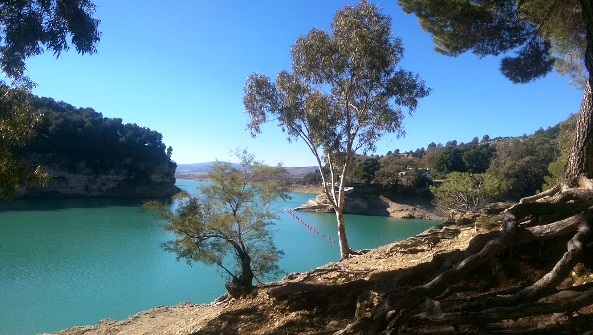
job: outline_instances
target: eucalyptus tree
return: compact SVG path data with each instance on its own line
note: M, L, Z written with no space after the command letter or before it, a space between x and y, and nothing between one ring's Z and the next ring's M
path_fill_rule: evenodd
M419 98L428 95L429 90L418 76L397 67L404 51L401 40L392 36L390 18L380 13L375 6L363 1L353 7L348 5L337 11L333 19L331 33L314 28L305 35L299 37L291 49L292 61L292 71L281 71L274 82L265 74L250 74L245 85L244 107L251 120L248 126L254 137L260 133L262 124L275 119L291 141L302 139L316 159L324 187L324 192L336 213L341 260L352 254L347 240L343 211L345 196L344 189L351 167L354 154L374 151L377 140L386 134L403 135L402 122L406 109L410 114L416 109Z
M168 221L165 228L174 234L174 239L164 243L163 248L176 254L178 259L185 259L189 263L196 261L208 264L216 264L232 279L225 285L231 296L239 296L251 291L254 279L260 280L265 276L279 274L280 269L277 263L283 253L277 249L272 239L271 230L277 216L271 206L272 201L279 199L288 199L288 186L284 180L285 169L280 165L273 167L255 161L253 155L243 152L238 154L241 162L238 167L226 162L216 162L208 176L210 183L198 189L200 194L193 196L186 192L180 193L176 198L178 205L172 210L162 204L156 203L160 216ZM152 202L149 207L156 205Z
M35 133L31 130L40 117L31 107L27 95L33 83L26 74L25 60L32 56L38 55L48 50L59 56L61 52L69 49L71 45L75 47L76 51L83 54L96 52L96 45L99 41L100 35L98 28L99 20L93 18L95 7L89 0L30 0L26 1L0 0L0 67L3 77L0 81L0 150L0 197L5 198L10 197L20 182L43 182L44 174L38 169L29 169L11 155L11 147L23 145Z
M481 57L489 55L501 55L500 71L513 82L526 83L546 75L556 67L560 72L569 74L585 87L573 142L563 174L555 186L545 192L525 198L504 212L502 230L474 239L462 257L446 259L442 269L432 274L427 282L405 289L399 287L383 295L370 317L359 319L341 334L351 333L353 329L373 329L377 332L396 333L401 329L414 324L428 324L457 327L470 324L484 326L505 320L576 310L591 304L593 289L585 287L578 293L566 298L570 292L558 292L576 264L583 259L591 256L593 241L591 222L593 213L593 87L593 1L586 0L397 0L405 12L416 14L423 28L432 34L436 51L452 57L470 51ZM471 282L471 275L508 250L510 246L538 258L538 262L526 262L520 265L537 267L539 261L551 262L532 278L525 278L511 291L495 286L481 289L466 303L450 308L442 301L454 291L468 297L469 285L456 285ZM547 251L548 257L541 257L543 243L566 247ZM425 270L419 268L416 273L423 275Z

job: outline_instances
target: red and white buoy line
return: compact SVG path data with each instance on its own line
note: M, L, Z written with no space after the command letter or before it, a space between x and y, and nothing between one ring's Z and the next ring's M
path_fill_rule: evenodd
M326 235L304 221L296 215L295 215L291 209L286 209L287 214L288 213L292 216L304 226L312 232L317 234L324 238L328 237L327 238L327 240L330 241L335 244L335 239L333 239L328 235Z

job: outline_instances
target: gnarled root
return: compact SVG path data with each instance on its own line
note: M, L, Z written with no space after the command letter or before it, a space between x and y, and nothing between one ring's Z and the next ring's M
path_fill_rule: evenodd
M428 282L412 287L399 287L396 281L393 289L384 293L369 317L361 318L335 334L394 334L411 325L416 327L420 325L457 327L458 325L483 324L538 315L576 310L592 304L593 285L588 285L584 292L566 291L559 293L558 285L569 276L570 272L586 253L593 249L593 191L586 189L569 189L561 192L555 190L534 201L525 201L506 210L504 214L502 231L476 237L465 251L462 259L451 266L440 271ZM557 262L532 281L525 279L518 288L497 290L494 286L494 293L466 293L475 296L468 302L451 296L452 286L463 281L471 281L471 274L504 253L529 243L551 243L558 240L567 241L565 252L561 253Z

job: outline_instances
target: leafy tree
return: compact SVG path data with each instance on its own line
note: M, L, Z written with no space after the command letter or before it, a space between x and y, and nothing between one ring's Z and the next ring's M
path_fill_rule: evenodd
M475 174L464 172L452 172L439 187L429 186L435 196L437 205L444 210L454 209L464 211L471 211L479 209L490 202L499 198L502 190L501 180L490 174Z
M426 150L423 148L418 148L420 149L416 149L412 155L413 157L421 159L422 158L423 158L426 153Z
M466 172L475 173L481 173L485 172L488 168L490 164L490 160L494 152L494 148L489 145L478 145L476 136L476 140L469 144L466 144L462 149L462 159L464 164L464 168Z
M431 156L430 161L434 172L441 175L445 175L454 171L461 172L465 172L465 167L461 151L455 146L445 146L445 149L439 150L437 154Z
M371 184L375 177L375 173L379 170L380 164L378 159L372 157L368 157L361 160L355 167L353 171L353 176L361 180L366 184Z
M567 162L570 149L570 143L576 128L577 116L576 114L571 114L567 119L559 124L559 132L554 142L560 153L548 166L548 171L549 175L544 176L545 182L542 187L542 191L550 189L556 185L562 176L562 173Z
M10 198L21 182L31 183L44 181L48 178L39 168L35 169L31 169L22 162L15 160L11 149L15 147L22 147L35 133L31 126L39 122L40 114L35 112L30 102L30 96L27 91L19 88L10 88L4 84L0 84L0 132L3 136L0 136L0 198Z
M510 199L519 199L526 196L532 195L542 188L547 171L547 167L556 157L558 152L553 142L554 132L546 132L542 130L537 132L532 136L525 138L518 138L498 144L496 148L496 153L487 171L501 179L507 191L506 196Z
M96 45L101 37L98 31L99 20L93 18L95 7L91 1L87 0L26 0L22 1L0 1L0 64L2 72L8 77L21 84L31 84L25 73L25 59L43 53L46 49L51 51L58 57L62 51L68 50L72 44L78 53L84 54L96 52Z
M389 155L381 159L379 163L379 169L375 173L375 182L384 187L385 188L396 188L398 184L398 180L399 172L403 171L407 168L408 164L408 159L404 158L401 158L397 155Z
M544 183L542 186L542 191L548 190L555 186L558 182L559 178L561 177L568 158L567 154L562 154L555 159L555 160L548 164L547 170L548 174L544 176Z
M347 177L351 171L354 154L374 151L376 140L388 133L404 134L401 127L405 108L411 113L416 109L418 99L427 95L429 90L418 76L396 67L404 52L401 40L391 36L391 18L380 13L373 4L361 2L354 7L348 5L336 12L332 24L332 34L316 28L298 39L291 49L292 57L292 72L283 71L278 74L274 84L267 75L260 74L250 75L245 86L244 106L251 120L248 126L254 136L261 132L261 125L270 120L277 120L281 128L287 133L289 141L302 139L316 158L322 177L325 193L335 211L338 224L338 236L341 258L347 258L351 252L347 241L343 210L345 197L344 190ZM329 173L325 173L320 169L326 164L329 168Z
M271 231L276 216L269 206L272 201L279 198L288 200L287 185L279 178L286 172L281 166L271 167L255 161L252 155L243 152L238 154L241 159L240 168L233 167L230 163L216 162L209 174L212 183L200 188L200 195L192 196L185 192L178 195L177 199L178 203L173 211L160 206L160 215L167 220L166 229L175 234L175 238L163 244L165 250L176 253L178 259L185 259L190 264L195 261L219 266L232 280L226 284L227 291L234 297L251 291L254 277L259 281L265 276L274 276L279 274L280 270L277 263L283 253L274 246Z
M419 168L419 161L417 158L409 157L401 157L394 155L387 156L380 160L380 168L375 174L375 182L387 190L400 194L411 193L416 193L421 188L426 188L427 184L430 180L426 173L426 170Z
M98 25L99 21L93 18L94 6L89 0L30 0L28 1L0 1L0 70L10 83L0 80L0 130L2 134L0 141L0 198L9 198L20 182L43 182L46 177L39 168L30 168L15 159L11 153L14 146L21 146L35 134L31 130L40 118L27 103L26 92L34 85L25 73L25 59L40 54L46 50L51 50L57 57L63 51L68 50L72 44L79 53L94 53L99 39Z

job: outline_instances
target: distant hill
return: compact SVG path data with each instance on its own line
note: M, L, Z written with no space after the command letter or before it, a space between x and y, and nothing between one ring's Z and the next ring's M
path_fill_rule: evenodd
M212 168L212 167L215 162L207 162L203 163L181 164L177 164L177 173L190 172L195 172L193 173L202 172L209 172Z
M177 168L176 170L175 177L181 179L198 179L205 178L210 171L211 171L212 167L215 162L205 162L203 163L181 164L177 164ZM315 171L318 168L314 166L310 166L308 167L285 167L290 177L295 179L300 178L307 174ZM233 166L235 167L239 167L239 164L234 163Z

